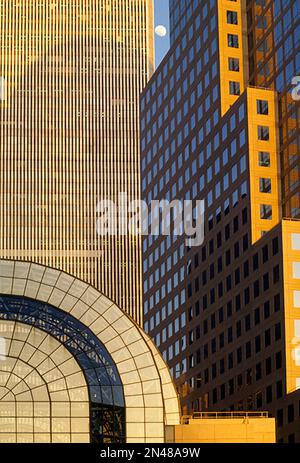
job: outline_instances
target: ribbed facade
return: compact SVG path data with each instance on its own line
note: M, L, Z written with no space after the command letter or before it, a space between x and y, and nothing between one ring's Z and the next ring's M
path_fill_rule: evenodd
M139 96L153 70L153 13L151 0L109 0L105 1L85 0L56 2L49 0L13 2L9 0L1 0L0 5L0 75L5 84L0 103L0 257L33 261L66 271L97 287L140 322L142 318L141 291L141 255L140 240L127 236L110 236L102 238L96 234L96 206L101 199L116 200L119 192L127 192L129 198L140 198L139 153Z

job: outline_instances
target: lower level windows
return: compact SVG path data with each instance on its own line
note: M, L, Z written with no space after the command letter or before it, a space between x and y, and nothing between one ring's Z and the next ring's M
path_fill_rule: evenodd
M238 82L230 81L229 84L229 91L230 95L240 95L240 83Z
M260 178L259 183L260 192L263 193L271 193L271 179L269 178Z
M268 152L259 152L259 166L262 167L270 167L270 153Z
M231 58L231 56L228 60L228 66L230 71L238 72L240 70L239 59L237 58Z
M272 220L272 206L270 205L263 204L261 205L260 206L260 218L264 220Z

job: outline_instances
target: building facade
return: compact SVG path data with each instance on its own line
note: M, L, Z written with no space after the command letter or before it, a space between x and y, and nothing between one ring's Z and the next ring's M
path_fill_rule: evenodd
M109 0L103 3L91 0L68 0L63 2L41 1L14 2L3 0L0 4L0 25L2 36L0 47L1 100L0 105L0 257L33 261L66 271L93 285L115 301L141 324L142 319L141 302L141 252L139 239L127 235L99 236L96 229L98 201L109 199L116 202L120 192L126 192L129 200L140 196L139 95L153 71L153 0Z
M6 260L0 260L0 335L1 347L0 396L0 443L112 443L165 442L166 427L180 424L179 402L177 394L167 367L157 349L141 328L114 303L90 285L64 272L37 264Z
M189 441L202 442L275 442L275 422L265 413L210 416L181 417L178 395L168 369L158 350L142 329L112 301L90 285L64 272L37 264L0 259L0 443L156 443Z
M145 328L161 351L171 370L179 391L184 413L218 410L267 410L277 419L277 440L287 442L300 441L300 364L299 360L300 318L298 311L300 223L285 214L288 197L284 198L282 160L282 102L284 97L276 90L276 85L263 86L248 80L253 73L253 51L249 45L250 28L246 1L210 0L189 3L189 7L180 13L189 12L184 19L180 15L179 2L171 2L171 17L173 43L171 49L142 94L141 105L142 193L148 204L153 200L205 200L205 237L202 246L188 247L184 236L148 236L143 239L144 306ZM300 57L293 47L293 72L300 75ZM299 21L299 7L294 7L294 22ZM297 109L297 103L290 99L290 113ZM284 11L288 10L288 5L296 2L285 2Z
M299 120L300 102L294 102L292 95L292 79L299 74L300 46L300 9L299 2L294 1L277 0L273 1L267 0L250 1L246 4L248 23L249 57L250 74L249 79L251 85L273 89L279 93L279 119L280 151L282 186L283 216L299 218L300 210L299 169L300 133Z

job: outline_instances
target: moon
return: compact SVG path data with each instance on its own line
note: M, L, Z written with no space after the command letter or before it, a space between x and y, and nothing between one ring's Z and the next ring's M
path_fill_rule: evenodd
M155 27L155 31L156 35L158 35L160 37L165 37L167 33L167 31L166 27L162 25L159 25Z

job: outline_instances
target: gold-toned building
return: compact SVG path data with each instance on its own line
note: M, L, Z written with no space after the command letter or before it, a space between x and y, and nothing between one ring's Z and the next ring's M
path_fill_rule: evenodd
M0 103L0 257L37 262L71 273L104 292L138 321L142 321L140 241L129 236L110 236L104 239L96 234L96 204L102 199L116 200L118 192L126 192L129 198L140 198L139 157L139 95L153 70L153 0L67 0L63 2L52 0L22 0L18 1L0 0L0 75L5 86Z

